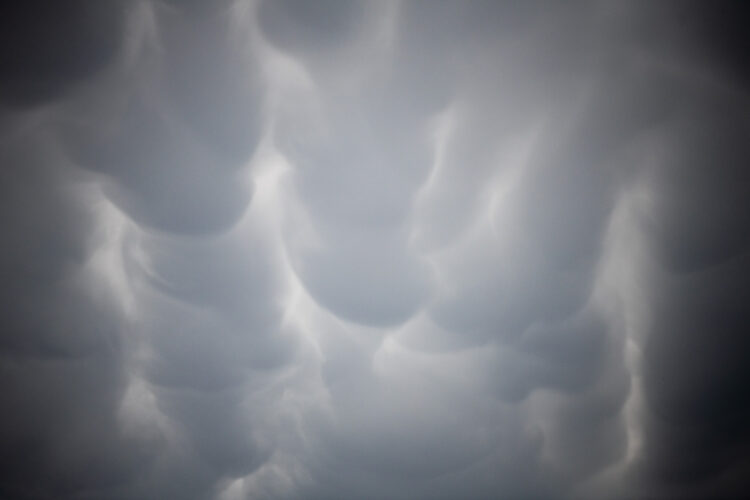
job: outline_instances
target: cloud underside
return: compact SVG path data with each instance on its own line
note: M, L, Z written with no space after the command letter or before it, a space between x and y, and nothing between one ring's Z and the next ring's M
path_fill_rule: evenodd
M750 275L750 110L744 17L730 3L670 2L321 1L71 0L16 2L0 9L0 213L2 223L0 341L0 496L11 498L301 498L668 498L741 496L746 487L750 408L747 328Z

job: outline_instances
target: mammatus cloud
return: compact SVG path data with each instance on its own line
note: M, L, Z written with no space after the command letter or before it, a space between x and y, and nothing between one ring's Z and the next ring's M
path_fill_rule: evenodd
M731 2L596 2L200 0L77 1L16 3L0 9L0 128L3 306L0 312L0 497L21 499L554 498L706 498L743 496L747 485L750 399L746 394L750 216L750 108L745 15Z

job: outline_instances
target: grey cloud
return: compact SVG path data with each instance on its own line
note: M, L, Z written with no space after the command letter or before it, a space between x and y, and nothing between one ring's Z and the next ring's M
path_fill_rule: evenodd
M264 33L270 41L284 50L289 50L310 56L345 46L358 36L358 28L364 24L368 1L358 0L351 2L336 0L327 0L313 3L296 0L264 1L260 2L258 19Z
M246 208L252 195L252 187L240 178L239 172L247 163L260 138L262 113L258 64L246 48L247 34L239 31L230 33L231 13L226 8L206 13L182 12L155 4L151 14L156 20L155 33L144 32L140 59L128 73L118 72L108 78L112 85L93 101L68 110L73 116L62 123L65 142L75 163L110 176L116 182L110 187L112 200L138 222L169 231L194 233L220 231L234 224Z
M0 394L6 411L0 419L0 496L11 498L578 498L740 497L747 488L748 410L746 362L748 211L748 114L745 19L730 2L536 2L223 0L218 2L160 0L112 2L29 3L3 9L0 24L0 218L1 226Z

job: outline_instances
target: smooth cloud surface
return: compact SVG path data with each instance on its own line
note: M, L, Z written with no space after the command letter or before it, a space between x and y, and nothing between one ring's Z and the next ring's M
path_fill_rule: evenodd
M0 130L3 305L0 315L0 496L11 498L217 498L668 498L740 496L746 491L750 406L747 349L750 218L750 107L745 20L736 5L723 2L565 2L298 0L16 2L0 10Z

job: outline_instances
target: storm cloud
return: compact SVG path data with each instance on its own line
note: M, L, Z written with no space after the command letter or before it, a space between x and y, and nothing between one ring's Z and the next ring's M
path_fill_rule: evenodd
M750 339L750 73L746 16L738 2L366 0L28 0L0 7L0 218L2 225L0 311L0 497L19 499L202 499L713 498L747 496L750 461Z

